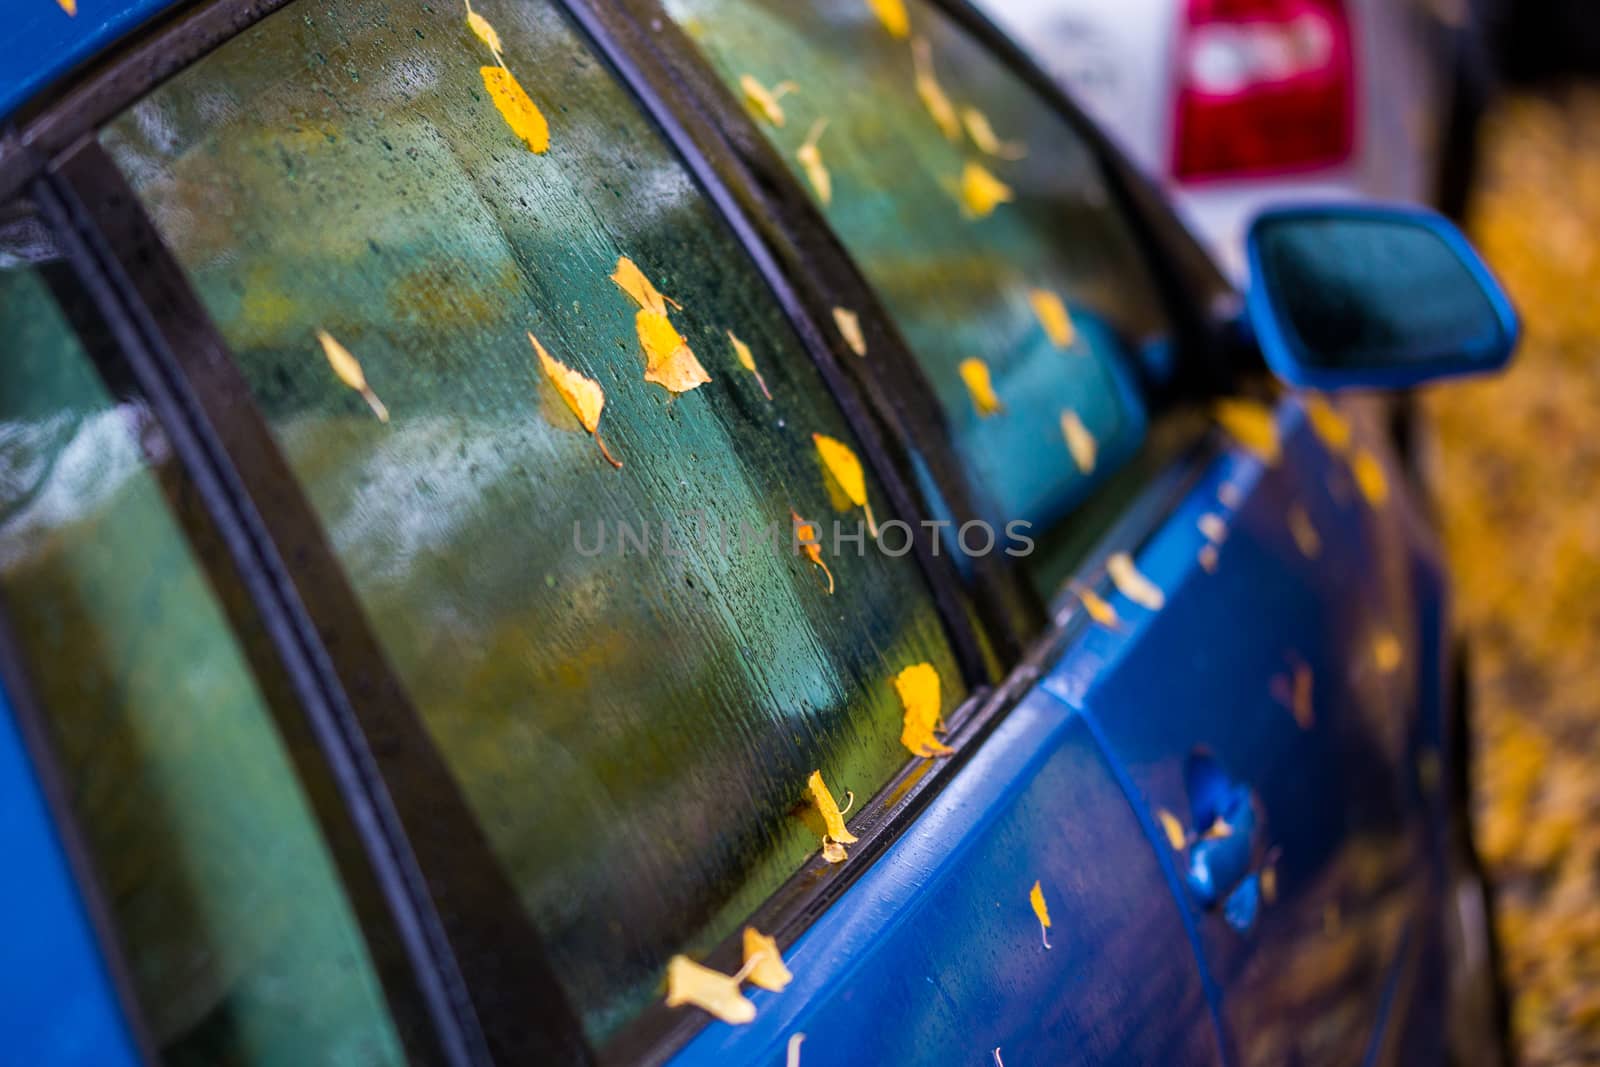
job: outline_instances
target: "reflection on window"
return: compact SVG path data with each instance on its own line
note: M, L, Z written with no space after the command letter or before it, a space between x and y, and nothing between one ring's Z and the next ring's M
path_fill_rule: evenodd
M10 339L0 367L0 583L121 943L126 951L138 1000L164 1061L173 1064L399 1063L403 1059L365 945L277 734L223 614L142 456L140 441L156 434L142 409L113 402L54 304L40 271L59 272L43 230L27 222L0 230L0 335Z
M657 993L668 956L715 945L819 847L819 834L802 816L806 777L818 767L836 790L870 796L906 759L893 675L925 660L942 676L946 712L961 698L959 678L913 561L831 539L835 519L851 533L866 512L825 472L814 433L861 453L782 315L744 255L628 96L553 10L541 3L477 4L526 103L519 100L458 7L368 0L334 5L302 0L263 22L145 99L104 136L219 324L323 521L382 641L514 881L594 1039L602 1039ZM740 531L790 527L792 513L821 524L834 591L819 564ZM591 419L600 398L596 442L556 386L559 381ZM884 519L885 492L869 477L860 488ZM540 364L530 332L560 368ZM649 286L618 269L626 256ZM548 123L544 148L531 107Z
M1126 347L1158 340L1167 330L1132 238L1113 207L1093 157L1076 132L994 59L922 2L908 3L905 23L891 15L900 6L851 0L667 0L666 5L733 91L745 98L763 131L808 189L887 306L933 384L972 478L987 495L991 521L1028 520L1045 535L1093 485L1132 454L1143 432L1143 411L1125 376Z

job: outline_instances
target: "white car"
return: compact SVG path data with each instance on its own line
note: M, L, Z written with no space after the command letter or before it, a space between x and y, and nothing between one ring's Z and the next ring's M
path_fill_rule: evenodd
M1361 198L1429 203L1459 213L1470 176L1476 114L1484 86L1471 0L979 0L979 6L1072 94L1135 162L1172 191L1180 210L1236 279L1243 279L1243 231L1259 209L1286 200Z

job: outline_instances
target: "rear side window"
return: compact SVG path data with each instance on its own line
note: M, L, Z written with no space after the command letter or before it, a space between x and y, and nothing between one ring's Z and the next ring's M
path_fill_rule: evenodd
M160 488L170 452L141 406L111 398L51 295L77 292L42 229L25 222L0 227L0 335L9 340L0 367L0 584L31 682L46 713L48 734L130 969L134 992L161 1058L169 1064L400 1063L404 1056L360 930L293 768L220 606Z
M655 995L671 953L702 951L721 940L819 848L820 833L804 818L807 776L818 768L837 796L873 794L905 760L894 674L923 661L939 672L947 712L963 697L958 673L915 562L851 539L867 512L823 462L815 434L865 459L769 291L675 157L560 15L543 2L473 4L494 29L498 51L471 32L462 5L301 0L262 22L147 97L103 136L217 322L324 523L381 640L539 928L592 1038L602 1040ZM594 436L573 416L528 336L605 400ZM793 514L819 525L825 554L815 563L788 545ZM612 279L623 256L662 294L635 299ZM640 330L668 339L650 381ZM880 522L888 501L871 476L859 487ZM529 108L512 104L511 78L547 122L547 147Z
M924 2L892 0L666 0L666 7L704 51L721 78L750 105L761 128L814 198L887 307L934 387L971 478L987 493L991 522L1029 521L1046 536L1099 479L1133 454L1145 429L1141 402L1131 389L1127 365L1142 346L1163 343L1169 330L1133 238L1112 203L1097 162L1077 132L995 59Z

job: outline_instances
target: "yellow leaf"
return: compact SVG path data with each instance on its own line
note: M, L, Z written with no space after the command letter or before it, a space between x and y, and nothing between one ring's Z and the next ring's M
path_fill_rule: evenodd
M1050 290L1034 288L1029 290L1029 300L1034 312L1051 343L1062 350L1068 348L1074 343L1075 331L1071 318L1061 298Z
M751 74L745 73L740 76L738 83L747 105L751 110L777 127L783 127L786 122L786 116L779 102L783 96L798 89L794 82L786 81L769 90L764 86Z
M831 793L824 782L819 771L813 771L807 782L808 788L824 822L827 838L839 844L847 844L857 842L857 838L847 830L843 816Z
M598 383L552 358L537 338L530 331L527 335L537 354L544 372L559 394L587 432L593 435L604 457L615 467L619 469L624 465L612 456L597 431L605 401L604 392Z
M1131 556L1125 552L1118 552L1107 559L1107 571L1113 583L1121 594L1131 601L1153 611L1158 611L1164 606L1165 600L1163 592L1137 569Z
M755 1006L740 990L740 977L726 975L697 963L682 955L675 955L669 960L667 980L668 987L666 1005L670 1007L693 1005L730 1024L743 1024L752 1021L756 1014Z
M468 25L474 33L491 51L498 62L501 58L502 44L497 32L484 17L476 12L472 11L469 3L467 17Z
M1092 473L1095 468L1097 460L1097 441L1074 411L1064 411L1060 417L1060 426L1071 454L1081 473L1086 475Z
M860 357L865 357L867 353L867 345L860 325L859 316L854 311L836 307L832 312L836 327L849 348Z
M1273 904L1277 901L1278 891L1277 872L1275 864L1270 864L1261 871L1260 880L1261 895L1264 902L1269 905Z
M77 12L77 4L76 0L57 0L59 7L70 16L75 16Z
M1214 410L1216 419L1235 441L1270 466L1276 464L1281 456L1281 447L1275 417L1272 409L1257 401L1241 399L1231 399L1218 402Z
M816 448L826 470L850 503L863 508L869 529L873 536L877 536L876 525L867 499L863 469L854 452L845 444L829 436L814 433L812 437Z
M993 388L990 370L985 362L977 358L967 358L959 364L958 371L972 398L979 416L986 418L1005 410Z
M821 851L822 859L831 864L843 863L849 856L843 846L829 838L824 838Z
M903 745L916 756L927 758L938 755L947 755L955 751L936 739L936 731L942 729L940 682L936 669L929 663L920 663L901 670L894 680L894 685L904 710L901 740Z
M995 133L986 115L976 107L966 106L961 111L961 118L970 139L979 150L988 155L1007 160L1016 160L1026 156L1026 147L1018 142L1002 142Z
M909 35L909 20L903 0L867 0L868 6L890 36L897 39L903 39Z
M1225 482L1218 488L1218 500L1224 506L1231 509L1237 509L1242 502L1242 491L1239 486L1231 482Z
M1187 845L1187 834L1181 821L1169 811L1163 808L1158 810L1157 815L1170 846L1175 851L1182 851Z
M1208 543L1200 549L1197 558L1200 565L1207 573L1215 573L1219 564L1219 553L1217 545L1213 543Z
M1351 460L1351 466L1357 485L1363 496L1373 508L1382 507L1388 498L1388 484L1382 465L1372 453L1364 449L1357 449Z
M787 1043L786 1060L786 1067L801 1067L800 1060L800 1053L801 1045L805 1038L805 1034L798 1032L791 1035Z
M674 394L686 392L712 381L685 340L666 316L649 310L642 309L636 313L636 333L646 356L645 380L661 385Z
M1352 438L1352 430L1350 424L1327 399L1319 395L1309 394L1302 398L1312 430L1329 450L1335 453L1343 453L1348 447Z
M1051 948L1048 938L1048 932L1051 922L1042 890L1041 882L1036 880L1029 894L1029 900L1032 908L1040 924L1043 944L1046 949Z
M1322 548L1320 536L1304 507L1294 503L1290 508L1288 514L1288 524L1293 538L1301 553L1308 559L1315 559L1320 556Z
M960 183L960 197L965 213L974 218L983 218L992 213L998 205L1012 201L1014 197L1012 189L979 164L969 161L964 166Z
M753 927L746 926L743 932L743 970L748 970L748 979L752 984L774 992L781 992L792 980L792 974L784 963L774 938L762 934Z
M812 124L805 140L796 151L796 157L802 167L820 202L825 206L830 204L832 195L831 175L823 162L818 143L822 134L825 130L829 120L823 117Z
M1399 667L1403 659L1403 648L1397 637L1388 631L1378 634L1374 641L1373 650L1374 659L1380 672L1386 674L1392 673Z
M341 382L361 395L381 423L389 422L388 410L367 383L363 369L354 356L339 342L323 329L317 329L317 336L329 364Z
M1071 589L1083 605L1085 610L1094 621L1101 625L1111 629L1120 627L1120 618L1112 605L1092 590L1075 582L1071 584Z
M772 401L772 396L762 376L757 368L750 347L729 330L727 335L733 347L738 361L743 368L754 376L764 396L768 401Z
M919 36L912 41L915 89L926 109L946 138L951 141L959 140L962 133L961 122L953 106L938 82L933 68L931 47L926 39Z
M544 154L549 148L549 130L547 120L508 69L500 66L482 66L480 72L485 87L496 107L511 130L535 154Z
M1226 539L1228 532L1227 522L1220 516L1214 513L1204 513L1198 521L1198 528L1207 539L1215 544L1220 544Z
M829 596L833 594L835 586L831 571L822 558L819 535L816 526L801 517L798 513L791 509L791 517L794 536L797 545L809 560L823 571L828 583L827 590Z
M683 310L677 302L663 296L630 258L621 255L618 260L616 268L609 278L643 309L665 317L669 303L675 310Z

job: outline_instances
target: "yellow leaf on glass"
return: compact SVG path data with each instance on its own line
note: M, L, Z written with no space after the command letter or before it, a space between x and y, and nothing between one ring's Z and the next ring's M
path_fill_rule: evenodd
M919 36L912 41L915 89L925 108L945 137L951 141L960 140L962 133L962 125L954 107L938 82L934 72L931 46L925 38Z
M825 206L831 203L832 192L831 175L824 163L820 152L819 141L828 124L828 118L822 118L813 123L804 142L796 149L796 158L800 163L820 202Z
M969 137L976 147L985 154L1006 160L1017 160L1026 156L1026 147L1019 142L1002 141L995 133L986 115L976 107L966 106L961 109L960 115Z
M597 382L551 357L538 339L530 331L527 336L535 350L545 374L574 415L578 418L585 430L593 436L605 459L618 469L624 465L612 456L598 432L598 427L605 402L604 392Z
M1074 581L1071 585L1071 590L1083 605L1086 612L1097 623L1110 629L1118 629L1121 623L1120 617L1112 605L1092 590Z
M498 63L501 59L502 45L498 33L487 20L480 14L471 10L469 3L467 17L467 23L473 32L490 50L494 55Z
M653 284L630 258L621 255L618 260L615 271L608 277L643 309L665 317L669 303L675 309L682 311L681 305L660 293Z
M984 218L991 214L998 205L1012 201L1014 197L1012 189L979 164L969 161L964 166L960 182L960 197L964 212L974 218Z
M792 80L780 83L769 90L752 75L745 73L740 76L738 83L746 104L757 115L778 127L783 127L786 122L786 116L780 103L782 97L796 90L798 86Z
M792 980L792 974L784 963L774 938L762 934L753 927L746 926L743 931L743 970L748 970L748 980L755 985L773 992L782 991Z
M1300 552L1308 559L1318 559L1322 550L1322 543L1318 531L1303 506L1294 503L1289 509L1287 519L1291 534Z
M863 469L855 453L844 443L826 435L813 433L812 438L825 469L850 503L863 508L870 532L876 538L877 528L867 497Z
M690 1005L700 1008L724 1022L737 1025L751 1022L756 1016L755 1006L740 990L741 975L730 976L706 967L682 955L674 955L668 963L666 1007Z
M1342 453L1348 448L1352 439L1351 425L1326 398L1315 394L1308 394L1303 397L1304 407L1314 433L1331 452Z
M942 729L940 682L936 669L930 663L920 663L901 670L894 680L894 685L904 710L901 740L903 745L916 756L927 758L938 755L947 755L955 751L937 740L936 731Z
M772 401L772 395L757 367L749 346L729 330L727 335L734 349L737 360L746 371L753 375L764 396L768 401Z
M867 345L860 325L859 316L851 310L835 307L832 312L836 327L849 348L860 357L865 357L867 353Z
M496 107L511 130L535 154L544 154L549 148L549 126L544 116L508 69L500 66L482 66L480 72L485 87Z
M1060 425L1070 453L1080 472L1086 475L1092 473L1096 466L1098 446L1096 440L1076 413L1069 410L1062 413L1060 417Z
M903 39L909 35L909 19L903 0L867 0L868 5L877 19L892 38Z
M636 332L646 356L645 380L661 385L674 394L686 392L712 381L685 340L666 316L649 310L642 309L636 313Z
M1118 552L1107 559L1107 572L1118 591L1129 600L1152 611L1159 611L1165 604L1164 592L1137 569L1131 556L1125 552Z
M1056 293L1042 288L1029 289L1029 302L1046 335L1054 346L1063 349L1070 348L1075 338L1075 331L1072 321L1063 301Z
M822 570L827 580L827 594L832 595L835 588L833 575L822 557L819 534L815 525L804 519L791 508L791 515L793 534L796 544L810 562Z
M1181 851L1187 846L1187 833L1181 821L1171 812L1163 808L1157 811L1158 819L1170 846L1175 851Z
M1236 442L1269 465L1275 465L1281 457L1281 446L1274 413L1271 408L1257 401L1241 399L1220 400L1215 406L1214 414L1218 422Z
M826 829L826 835L830 840L842 844L855 843L858 839L847 830L842 813L822 778L820 771L813 771L808 779L807 786L822 818Z
M1372 453L1364 449L1358 449L1351 458L1351 469L1358 487L1368 504L1374 508L1381 508L1388 499L1388 483L1382 465Z
M328 363L342 383L359 393L379 420L386 424L389 420L388 410L368 384L362 367L355 357L339 342L324 330L318 329L316 333Z
M973 401L979 416L986 418L1002 412L1004 407L994 391L990 369L983 360L976 358L967 358L959 364L958 371Z
M1031 889L1029 895L1030 904L1040 924L1043 946L1047 949L1051 948L1048 937L1048 932L1051 922L1040 881L1036 880Z

